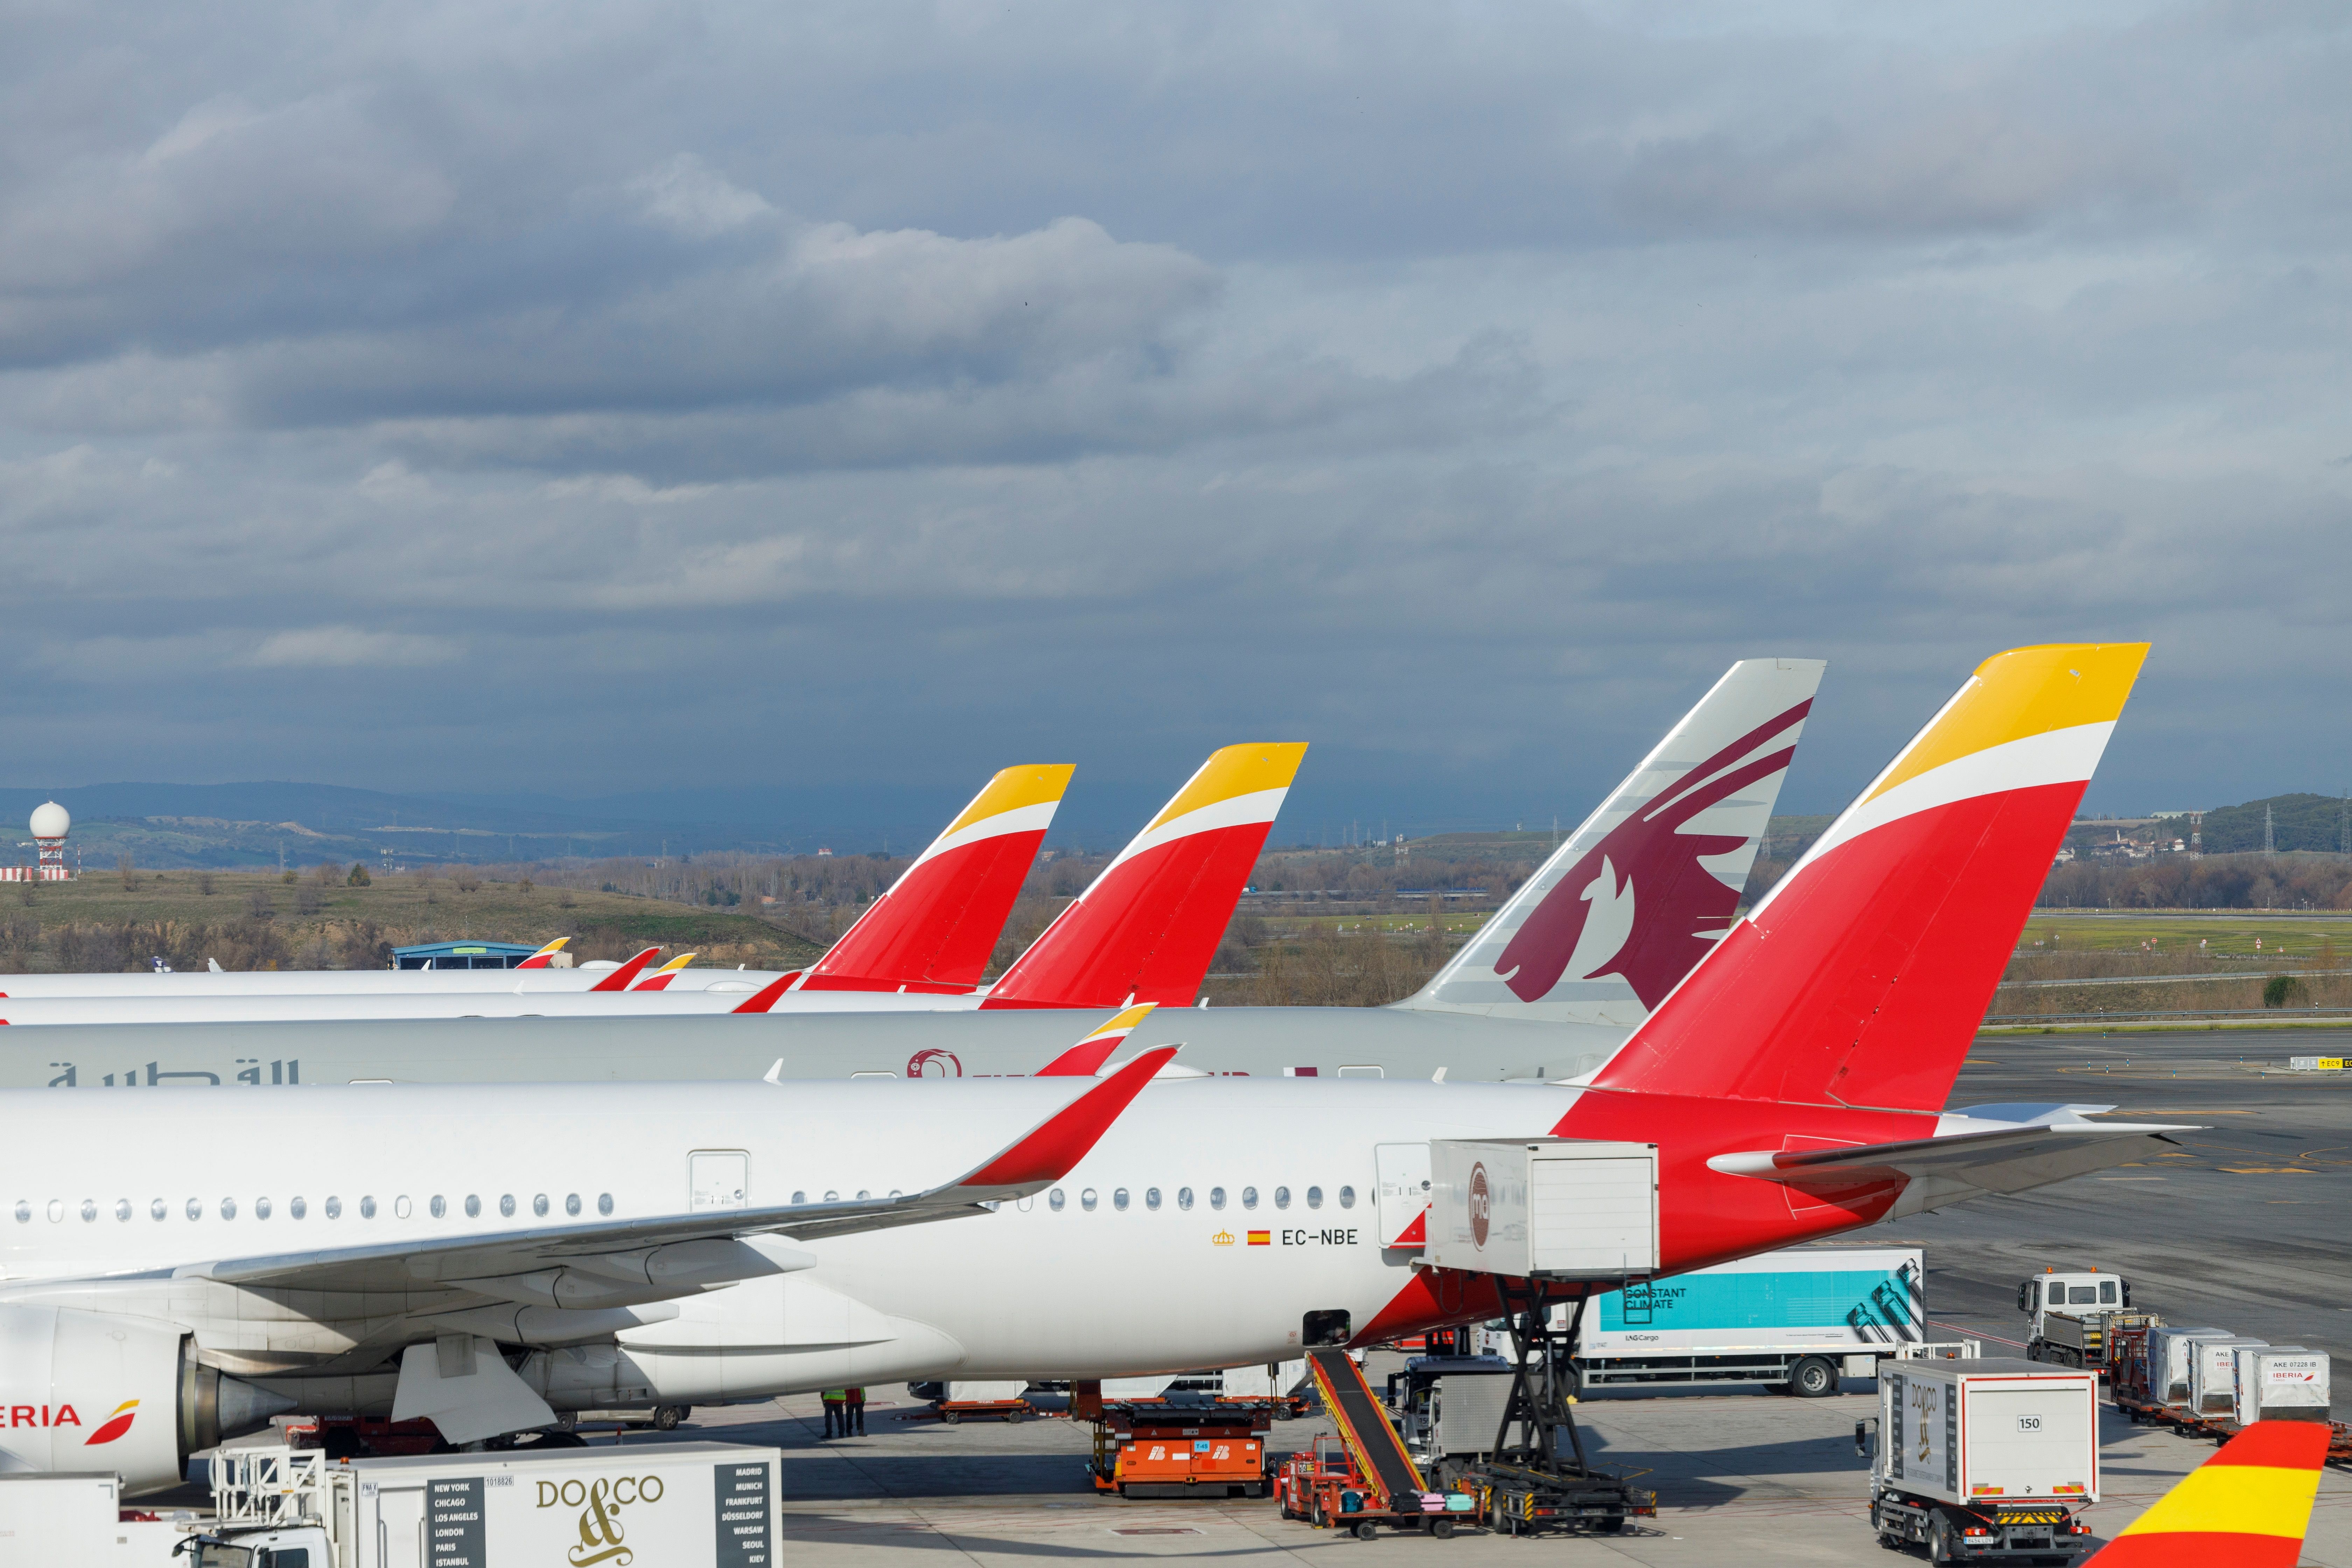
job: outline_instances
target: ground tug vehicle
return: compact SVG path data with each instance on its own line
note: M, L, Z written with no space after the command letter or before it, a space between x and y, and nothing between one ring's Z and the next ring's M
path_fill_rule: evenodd
M2056 1369L2022 1359L1890 1362L1879 1370L1879 1415L1856 1423L1856 1447L1872 1458L1871 1521L1884 1546L1926 1545L1930 1561L2022 1561L2071 1557L2091 1550L2090 1528L2076 1516L2098 1498L2098 1379L2092 1372Z

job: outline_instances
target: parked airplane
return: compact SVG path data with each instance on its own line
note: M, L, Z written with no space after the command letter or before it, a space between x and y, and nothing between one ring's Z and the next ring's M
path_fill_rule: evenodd
M1780 882L1682 982L1589 1086L1276 1080L1183 1075L1170 1047L1145 1049L1104 1075L977 1081L337 1087L215 1100L193 1141L184 1103L167 1096L0 1097L12 1136L0 1158L0 1399L12 1413L0 1452L35 1468L116 1468L134 1493L175 1483L187 1452L290 1408L429 1417L453 1443L547 1425L558 1411L644 1402L704 1404L835 1384L1043 1373L1089 1378L1283 1360L1303 1345L1375 1341L1498 1312L1494 1274L1415 1266L1432 1139L1553 1137L1655 1145L1658 1275L1672 1274L1991 1193L2013 1193L2140 1156L2171 1127L2085 1122L2063 1106L1982 1119L1940 1110L2035 893L2138 670L2143 646L2025 648L1990 659Z
M963 989L978 983L1075 770L1069 764L1032 764L1002 769L831 948L818 965L830 984L886 991L950 980ZM396 970L0 974L0 996L16 1005L10 1021L34 1021L22 1005L28 999L131 999L178 1019L208 1015L166 1008L163 1004L197 999L221 1017L321 1016L314 1013L251 1015L234 1011L236 997L533 996L628 989L656 947L623 964L552 968L549 962L571 939L560 937L511 970ZM728 970L685 971L688 954L664 966L669 981L646 990L753 992L785 975ZM92 1008L59 1021L171 1021Z
M1686 966L1717 937L1747 879L1824 667L1817 660L1755 659L1735 664L1560 847L1491 922L1512 937L1470 949L1417 996L1394 1008L1215 1008L1157 1021L1198 1068L1223 1072L1550 1079L1589 1070L1607 1058L1648 1008L1622 969L1654 987L1672 961ZM845 994L827 1000L825 1016L716 1020L607 1016L423 1026L378 1021L117 1029L87 1025L67 1045L0 1034L0 1086L383 1080L508 1081L545 1079L752 1078L781 1060L782 1077L1024 1075L1066 1047L1066 1026L1049 1012L1007 1008L969 1013L970 999ZM1059 942L1106 931L1107 895L1127 879L1116 865L1089 890L1083 918L1061 920L1047 935ZM1624 957L1578 922L1588 892L1605 874ZM1112 966L1089 977L1116 1007L1145 971ZM1204 816L1177 808L1196 792L1190 784L1156 822ZM1236 767L1226 788L1242 796L1256 792L1248 773ZM1204 971L1211 952L1197 947L1189 962ZM1490 967L1510 948L1508 978Z

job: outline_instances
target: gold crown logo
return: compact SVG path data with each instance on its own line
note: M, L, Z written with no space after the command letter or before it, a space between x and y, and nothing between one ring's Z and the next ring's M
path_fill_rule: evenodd
M1229 1247L1234 1244L1235 1238L1232 1233L1222 1230L1212 1237L1213 1245L1221 1247Z

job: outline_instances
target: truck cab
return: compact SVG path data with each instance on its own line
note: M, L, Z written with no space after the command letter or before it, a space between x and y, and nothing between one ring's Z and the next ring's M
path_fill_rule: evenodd
M298 1525L294 1527L192 1536L181 1545L191 1568L334 1568L336 1559L326 1530L316 1525Z
M2047 1339L2045 1316L2053 1310L2076 1316L2128 1309L2132 1302L2130 1283L2121 1276L2093 1268L2085 1271L2051 1271L2021 1280L2018 1293L2018 1310L2029 1316L2029 1343L2038 1343Z

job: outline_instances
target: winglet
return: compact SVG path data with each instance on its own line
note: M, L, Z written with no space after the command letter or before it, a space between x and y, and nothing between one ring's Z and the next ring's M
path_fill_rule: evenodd
M588 988L593 992L608 992L625 990L659 952L659 946L654 946L643 950Z
M666 989L677 973L688 966L698 955L693 952L686 952L666 963L652 975L643 980L631 989L639 992L656 992Z
M794 971L782 974L731 1009L734 1014L764 1014L770 1011L777 1001L803 972Z
M570 940L569 936L557 938L546 944L515 967L522 969L551 968L552 956L565 947Z
M780 1056L762 1077L762 1081L772 1084L779 1084L785 1059Z
M954 1185L961 1189L1009 1188L1033 1190L1064 1177L1090 1150L1159 1070L1175 1057L1178 1047L1171 1046L1148 1050L1051 1116Z
M1157 1004L1148 1003L1125 1008L1076 1045L1061 1054L1034 1076L1042 1077L1093 1077L1112 1054L1155 1008Z
M2244 1428L2087 1561L2097 1568L2168 1568L2192 1563L2218 1568L2290 1568L2299 1559L2332 1433L2326 1422L2263 1420Z

